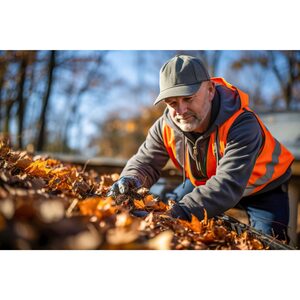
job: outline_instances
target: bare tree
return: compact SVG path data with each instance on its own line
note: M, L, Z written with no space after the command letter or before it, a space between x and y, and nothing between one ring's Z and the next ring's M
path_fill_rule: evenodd
M11 111L16 99L15 95L16 95L18 76L10 70L10 66L13 65L17 68L18 63L12 51L1 51L0 72L0 104L1 112L0 110L1 123L1 127L3 135L9 136L9 130Z
M292 110L292 104L298 102L300 99L299 95L295 92L296 86L300 84L300 51L272 51L268 52L270 60L270 65L278 81L281 88L282 96L286 104L286 110ZM280 66L279 59L285 62L284 66Z
M273 109L276 109L276 107L280 101L284 103L286 110L292 110L294 104L295 108L299 102L300 98L297 90L300 84L300 51L244 51L242 55L238 59L233 62L232 67L235 70L239 70L248 67L254 69L255 66L260 66L260 74L266 74L269 72L274 75L278 82L280 90L279 93L273 95L273 103L271 103ZM261 89L264 85L260 82ZM261 76L257 76L257 80L262 77Z
M6 55L5 51L0 51L0 119L2 116L2 109L3 105L2 96L2 92L5 81L5 76L7 68L7 64L8 64L6 57ZM2 129L1 124L2 126L2 122L0 122L0 130Z
M104 74L102 69L105 57L108 52L97 52L92 54L87 58L83 58L73 57L65 66L66 68L70 68L79 80L70 81L66 84L64 89L69 100L69 104L66 112L63 129L61 132L62 146L62 151L67 152L70 150L69 143L71 129L76 126L78 134L80 137L81 126L80 128L81 121L80 108L85 95L88 93L92 94L94 89L97 90L103 86L105 81Z
M28 60L26 56L25 55L21 57L19 74L20 78L17 97L16 100L17 105L18 103L18 114L17 112L18 117L18 121L17 140L17 144L18 148L23 148L23 134L24 116L25 112L26 100L24 97L24 88L26 76L26 72L28 64Z
M51 52L50 50L49 60L47 70L47 82L45 94L42 101L42 108L40 117L38 122L38 126L39 130L38 132L36 150L38 151L42 151L45 145L45 134L47 130L47 113L49 101L53 85L53 75L56 63L56 53L53 49Z

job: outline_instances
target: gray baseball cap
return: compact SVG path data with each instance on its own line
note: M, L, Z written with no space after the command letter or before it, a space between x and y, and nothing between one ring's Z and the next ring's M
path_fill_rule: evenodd
M185 55L177 55L165 63L162 67L160 71L160 93L156 99L154 105L169 97L186 96L190 96L197 92L201 84L201 82L211 80L208 72L200 59L191 56Z

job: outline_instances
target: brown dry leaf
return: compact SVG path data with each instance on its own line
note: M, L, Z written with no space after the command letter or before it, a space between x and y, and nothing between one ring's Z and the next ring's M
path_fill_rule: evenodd
M31 186L31 188L37 190L44 188L46 185L45 179L44 181L42 178L33 178L30 180Z
M89 192L91 189L91 187L84 181L74 181L73 186L73 188L81 194L85 194Z
M161 201L156 201L154 206L153 207L154 209L160 211L164 211L168 210L169 206L168 208L168 205L167 205Z
M8 147L8 142L1 139L0 142L0 156L2 157L6 157L10 150L9 145Z
M92 171L87 172L83 171L79 172L74 166L65 164L53 159L40 156L33 158L25 152L12 151L0 139L0 153L1 157L0 174L2 186L0 188L0 225L7 233L18 221L31 226L37 236L30 234L30 230L23 231L23 227L17 226L19 236L9 235L9 241L13 247L23 249L39 248L88 249L147 249L265 249L263 243L246 232L240 235L228 228L222 220L209 219L204 209L204 218L200 222L193 214L190 222L175 219L169 216L168 212L174 203L170 201L166 204L150 194L148 189L142 188L127 196L118 196L116 200L109 197L103 197L113 182L119 178L119 174L105 175ZM143 219L130 215L133 205L137 209L150 211L148 216ZM39 245L40 230L44 230L43 235L47 236L47 244ZM82 200L91 193L99 195ZM93 225L92 229L87 231L88 225ZM132 198L138 193L137 199Z
M111 177L111 176L106 175L102 175L101 178L100 185L104 187L108 187L112 185L114 182L114 181Z
M225 227L221 225L222 226L217 226L214 228L214 232L217 238L220 239L225 239L226 235L228 232Z
M15 164L18 168L23 169L27 169L25 168L29 167L32 162L32 159L28 157L24 158L20 157L22 158L19 158Z
M49 181L48 185L51 189L56 190L62 191L67 190L72 190L72 183L69 177L61 178L55 176Z

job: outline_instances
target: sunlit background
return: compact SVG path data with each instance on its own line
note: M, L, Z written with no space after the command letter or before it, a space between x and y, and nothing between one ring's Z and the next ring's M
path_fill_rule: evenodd
M13 147L33 151L77 154L87 157L101 156L127 158L133 155L144 139L150 126L161 113L164 107L153 107L152 104L159 91L159 71L164 62L177 54L187 54L200 57L208 67L211 76L223 78L250 94L250 106L256 110L287 146L297 151L299 142L299 123L300 93L300 51L167 51L140 51L0 51L0 114L1 118L0 129L3 135L9 135ZM286 131L293 133L287 136Z

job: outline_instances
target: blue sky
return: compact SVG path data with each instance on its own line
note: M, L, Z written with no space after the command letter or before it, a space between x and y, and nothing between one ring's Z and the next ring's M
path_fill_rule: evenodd
M78 147L87 153L88 152L86 147L90 136L97 132L98 128L96 123L102 121L114 111L117 109L123 112L125 117L130 114L137 113L142 105L151 105L159 91L159 72L160 68L165 61L173 56L173 55L165 51L132 51L118 50L116 51L110 51L107 56L107 61L111 67L107 71L107 75L113 79L118 79L124 81L125 86L113 85L98 95L98 99L95 99L95 95L87 95L83 104L80 109L83 116L82 123L83 132L79 135L83 137L78 141L78 131L74 128L70 144L74 147ZM250 72L249 67L233 74L229 67L232 61L240 55L240 51L224 51L222 55L221 62L216 74L210 74L214 76L223 77L233 84L246 91L251 88L252 83L256 80L255 73ZM271 78L271 74L265 74L264 80L268 81L264 86L263 92L267 95L276 92L278 86L275 78ZM139 55L145 55L144 67L139 69ZM134 88L137 89L134 93Z
M126 117L138 114L143 106L151 106L159 91L159 70L166 61L175 55L175 51L146 50L115 50L106 52L106 64L100 66L109 82L96 84L96 88L85 93L78 107L80 119L74 121L69 134L69 142L71 147L77 149L87 156L95 155L95 149L91 149L88 145L92 137L100 134L100 126L111 114L119 112L121 117ZM241 70L232 70L231 65L243 52L234 50L235 51L223 51L216 73L210 75L214 77L223 77L229 82L248 93L252 94L256 86L262 87L263 98L271 101L274 94L278 94L279 86L276 78L270 71L261 72L259 65L253 68L246 67ZM85 69L75 75L67 68L57 68L57 75L59 80L55 81L53 93L50 101L49 128L57 135L64 131L66 115L70 113L70 105L74 99L66 98L68 94L64 90L70 85L80 86L87 79ZM31 104L27 116L28 124L32 124L39 113L40 102L43 92L44 82L39 81L38 92L33 94L30 99ZM88 50L90 51L72 51L60 52L58 56L60 60L70 57L91 57L100 51ZM30 126L25 133L27 141L34 137L36 127ZM280 64L280 68L286 68L283 60ZM40 51L39 56L46 56L46 52ZM14 121L12 127L16 133L16 125ZM253 100L250 96L250 107ZM79 66L84 68L84 64Z

